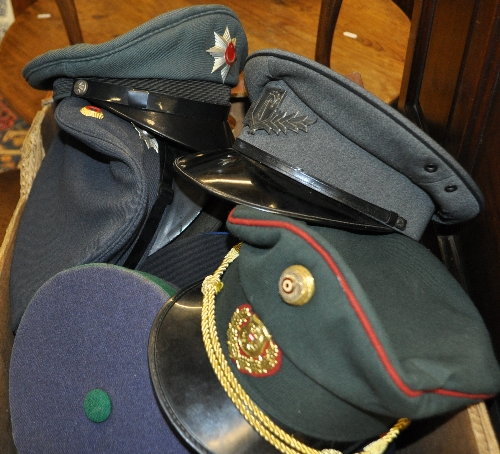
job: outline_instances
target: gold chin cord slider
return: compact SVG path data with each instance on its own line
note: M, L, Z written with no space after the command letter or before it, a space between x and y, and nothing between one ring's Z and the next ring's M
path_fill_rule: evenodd
M334 449L317 450L301 443L274 423L251 399L240 385L229 366L220 345L215 322L215 297L222 289L223 285L220 279L225 270L238 257L241 243L230 250L214 274L205 278L201 288L203 295L202 318L202 333L204 343L211 365L226 393L243 416L249 423L261 436L283 454L343 454L339 451ZM367 445L360 454L382 454L388 446L398 435L400 431L408 426L410 422L407 418L402 418L382 437Z

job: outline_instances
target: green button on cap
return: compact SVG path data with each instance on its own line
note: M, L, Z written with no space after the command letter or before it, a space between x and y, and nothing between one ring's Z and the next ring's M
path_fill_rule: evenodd
M96 423L103 422L108 419L111 412L111 400L109 396L106 392L101 389L96 388L88 393L85 398L84 403L84 410L86 415L91 421Z

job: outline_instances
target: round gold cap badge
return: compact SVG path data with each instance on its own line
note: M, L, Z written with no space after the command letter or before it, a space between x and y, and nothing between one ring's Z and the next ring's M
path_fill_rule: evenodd
M313 295L315 290L314 278L309 270L305 267L301 265L292 265L283 271L279 280L279 293L282 299L288 304L298 306L302 306L309 302Z

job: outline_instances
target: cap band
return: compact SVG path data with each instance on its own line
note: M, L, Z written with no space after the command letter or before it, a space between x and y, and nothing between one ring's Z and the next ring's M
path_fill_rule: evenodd
M215 314L215 297L222 289L223 285L220 278L229 265L238 257L242 242L231 249L213 275L206 277L201 288L203 295L202 316L202 331L205 348L212 367L225 391L239 411L257 432L266 440L282 453L289 454L342 454L339 450L333 449L317 450L302 443L277 425L255 404L244 390L232 372L222 351L216 329ZM399 435L400 430L405 429L410 424L410 420L406 418L401 418L396 423L385 435L366 446L361 453L380 454L384 453L389 444Z
M385 209L359 198L342 190L308 175L300 169L294 168L272 155L240 139L236 139L233 148L239 152L261 163L286 175L296 181L348 206L385 225L404 231L406 227L407 221L396 213Z
M90 79L80 78L73 80L73 85L71 95L93 101L98 101L122 105L145 110L214 122L226 121L230 110L230 105L215 104L197 101L144 90L139 90L131 87L101 82Z

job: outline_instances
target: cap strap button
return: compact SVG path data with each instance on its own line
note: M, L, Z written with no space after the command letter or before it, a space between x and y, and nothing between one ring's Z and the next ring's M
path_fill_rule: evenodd
M435 164L426 164L424 168L427 172L432 173L437 171L437 165Z
M73 89L74 93L78 96L82 96L86 93L88 89L88 85L87 81L80 79L74 83Z
M309 302L313 295L315 290L314 278L308 269L301 265L292 265L283 271L279 280L279 293L282 299L288 304L298 306L302 306Z
M445 187L445 191L449 193L454 192L457 190L457 186L455 185L449 185Z

